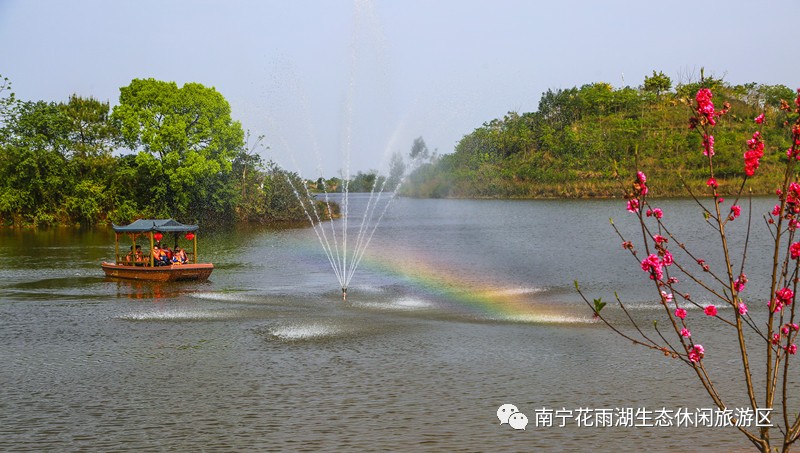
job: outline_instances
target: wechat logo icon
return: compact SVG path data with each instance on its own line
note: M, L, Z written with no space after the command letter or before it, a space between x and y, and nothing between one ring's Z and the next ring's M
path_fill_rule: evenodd
M527 416L519 411L519 410L514 404L502 404L497 410L497 417L501 424L507 424L516 430L525 430L528 423Z

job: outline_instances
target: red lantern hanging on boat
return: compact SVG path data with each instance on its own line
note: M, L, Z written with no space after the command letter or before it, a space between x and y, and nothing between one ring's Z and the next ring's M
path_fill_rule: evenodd
M191 241L192 240L196 237L195 236L192 232L190 232L185 235L185 237L186 239Z
M155 240L160 242L163 237L162 233L158 232L155 232L153 235L153 237Z

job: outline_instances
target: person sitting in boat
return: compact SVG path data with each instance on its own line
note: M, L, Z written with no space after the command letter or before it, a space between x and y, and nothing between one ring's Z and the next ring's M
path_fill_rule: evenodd
M170 263L165 252L156 244L153 249L153 255L154 265L156 266L169 265Z
M173 263L177 263L184 264L188 261L188 258L185 251L180 247L176 247L175 252L173 255L172 260Z
M135 250L135 262L140 263L144 261L143 253L142 250L141 245L136 245Z
M130 251L127 255L126 253L124 260L125 258L126 263L131 263L135 258L134 246L132 244L130 247Z

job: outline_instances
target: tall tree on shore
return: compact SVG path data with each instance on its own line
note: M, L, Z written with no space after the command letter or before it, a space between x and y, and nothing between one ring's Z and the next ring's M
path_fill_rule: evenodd
M146 185L145 192L153 215L178 216L191 219L230 214L233 208L234 190L229 177L234 156L244 145L244 133L239 122L232 120L230 106L226 99L213 88L208 88L198 83L187 83L181 88L174 82L166 82L153 79L134 79L129 86L120 89L120 104L113 109L112 118L120 129L124 143L130 149L138 152L136 158L140 178Z

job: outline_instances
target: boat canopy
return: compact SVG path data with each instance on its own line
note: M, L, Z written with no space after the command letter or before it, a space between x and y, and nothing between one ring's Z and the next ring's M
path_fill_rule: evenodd
M189 225L183 224L172 219L139 219L128 225L122 226L112 224L114 231L118 233L136 233L153 232L157 231L162 232L173 232L177 233L198 231L199 225Z

